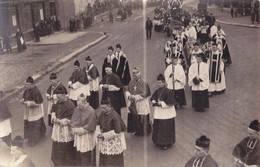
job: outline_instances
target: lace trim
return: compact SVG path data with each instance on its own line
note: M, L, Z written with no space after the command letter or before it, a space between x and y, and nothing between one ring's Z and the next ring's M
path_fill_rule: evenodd
M73 141L74 138L73 135L70 125L64 126L59 125L61 124L54 124L52 133L52 137L53 141L61 142L65 142L66 143L72 141Z
M77 149L77 151L80 151L81 153L90 151L94 149L96 144L95 140L97 136L96 133L88 133L84 135L79 136L81 135L76 134L74 137L74 147L78 148Z

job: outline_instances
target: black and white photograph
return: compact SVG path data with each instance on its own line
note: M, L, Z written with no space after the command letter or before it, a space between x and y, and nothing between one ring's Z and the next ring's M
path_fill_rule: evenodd
M260 167L260 27L259 20L260 0L0 0L0 167Z

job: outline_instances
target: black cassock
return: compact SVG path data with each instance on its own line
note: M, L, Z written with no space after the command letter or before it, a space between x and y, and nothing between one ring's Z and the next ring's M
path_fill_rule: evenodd
M222 47L223 51L223 57L222 57L226 62L228 64L232 64L231 56L229 50L228 45L224 36L221 36ZM213 37L213 42L218 43L217 39L217 35L215 34Z
M120 78L115 74L113 73L109 75L105 75L102 79L100 83L104 85L104 84L113 85L121 89L118 91L113 91L103 90L103 92L102 99L109 98L110 100L111 106L117 111L119 115L121 115L121 111L120 113L121 108L125 106L126 103L124 97L123 99L121 98L125 96L123 94L122 96L123 90L123 83L122 85Z
M219 72L222 55L221 52L217 52L217 53L210 52L209 55L209 81L212 83L221 82L221 76Z
M106 75L105 68L109 63L112 67L112 70L115 74L116 72L115 73L116 69L116 65L114 63L113 65L113 60L115 56L116 55L111 54L113 55L107 55L104 60L102 67L102 77L104 77Z
M190 159L185 165L185 167L218 167L217 163L215 161L210 155L205 155L207 156L203 156L197 157L195 156Z

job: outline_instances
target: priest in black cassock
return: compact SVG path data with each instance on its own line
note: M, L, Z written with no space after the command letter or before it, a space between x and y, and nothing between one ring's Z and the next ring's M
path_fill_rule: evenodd
M113 65L113 60L115 57L114 50L115 49L111 46L108 47L108 52L105 58L104 57L104 61L102 67L102 77L104 77L106 75L105 68L109 63L112 67L113 72L115 73L116 67L117 66Z
M188 76L189 76L188 83L191 88L192 92L192 108L199 112L203 112L205 108L209 108L208 88L209 86L209 69L207 64L203 62L202 61L203 54L198 54L196 58L198 60L190 66Z
M121 114L121 108L124 107L125 102L123 103L121 102L125 100L121 98L124 96L122 95L123 91L122 90L124 87L120 79L117 75L112 72L112 67L109 63L105 68L106 74L102 79L100 83L100 88L103 92L102 99L106 99L109 98L111 103L111 105L120 116Z
M151 95L149 86L141 77L141 73L139 69L140 68L135 68L132 70L133 78L126 89L126 98L127 98L129 103L130 103L128 116L127 127L127 132L130 133L135 133L135 135L139 136L143 136L151 133L150 117L150 108L149 101L148 97Z
M12 115L6 103L6 101L2 100L4 94L2 90L0 90L0 140L1 140L6 143L10 148L11 144L11 132L12 132L10 120L12 117Z
M84 72L88 79L89 83L90 96L87 98L89 98L88 100L90 105L93 109L97 109L99 106L99 73L97 67L93 64L92 60L88 55L85 59L86 66L83 69Z
M67 94L67 90L65 86L59 81L57 79L57 75L55 73L51 73L49 77L51 82L51 84L48 88L46 94L47 100L49 101L48 106L48 112L47 110L48 116L48 125L52 127L54 125L51 122L51 111L52 107L56 101L56 97L55 97L57 93L62 93Z
M74 103L76 106L77 99L80 94L84 94L86 97L89 96L90 96L89 86L89 82L87 76L86 76L84 71L80 68L80 64L79 61L76 60L74 63L74 70L70 78L69 79L68 86L69 84L69 97Z
M32 146L33 146L39 141L41 137L45 136L46 130L46 128L43 117L44 117L43 100L42 96L40 92L36 86L34 85L34 81L32 77L28 77L25 84L26 90L24 91L22 99L20 101L23 105L25 107L24 116L24 139L28 139L28 143Z
M119 167L124 167L124 160L123 151L126 150L126 142L124 132L126 131L126 127L122 119L121 118L113 108L110 104L109 99L102 99L101 104L101 113L98 119L98 124L100 128L100 133L98 136L98 146L100 154L100 166Z
M176 113L175 108L176 102L174 94L171 90L167 88L167 84L166 83L165 78L162 74L158 74L157 80L159 87L153 94L151 98L152 103L154 108L154 121L152 139L154 144L164 150L165 150L171 147L175 142L175 121Z
M54 125L53 126L52 136L51 137L53 141L51 159L54 164L54 166L74 166L75 164L75 149L73 146L74 142L74 138L71 127L70 123L75 107L74 103L69 99L66 97L64 93L58 93L57 96L58 100L56 104L53 105L52 110L52 121Z
M210 140L210 139L203 135L201 137L196 140L195 145L195 156L192 157L185 165L185 167L218 167L218 165L208 152L209 152Z
M259 135L260 129L260 124L258 120L255 120L251 122L248 128L248 130L249 136L245 137L241 142L236 145L233 151L233 155L235 158L235 164L243 166L243 165L247 166L258 167L260 166L260 133Z

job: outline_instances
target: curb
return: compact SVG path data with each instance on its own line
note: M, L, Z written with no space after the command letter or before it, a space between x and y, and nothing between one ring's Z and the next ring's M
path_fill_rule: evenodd
M101 42L110 36L108 35L103 35L94 41L76 50L71 53L60 59L45 70L46 71L40 74L36 74L31 77L34 79L35 83L42 79L44 76L48 74L52 71L58 68L64 64L68 62L72 59L76 57L81 53L86 50ZM9 101L10 99L11 98L20 93L24 88L24 86L23 85L19 85L15 87L13 91L9 91L4 93L6 94L5 97L2 99Z
M217 19L215 20L219 23L230 25L238 26L252 28L260 28L260 26L254 25L243 24L235 23L231 23L223 21Z

